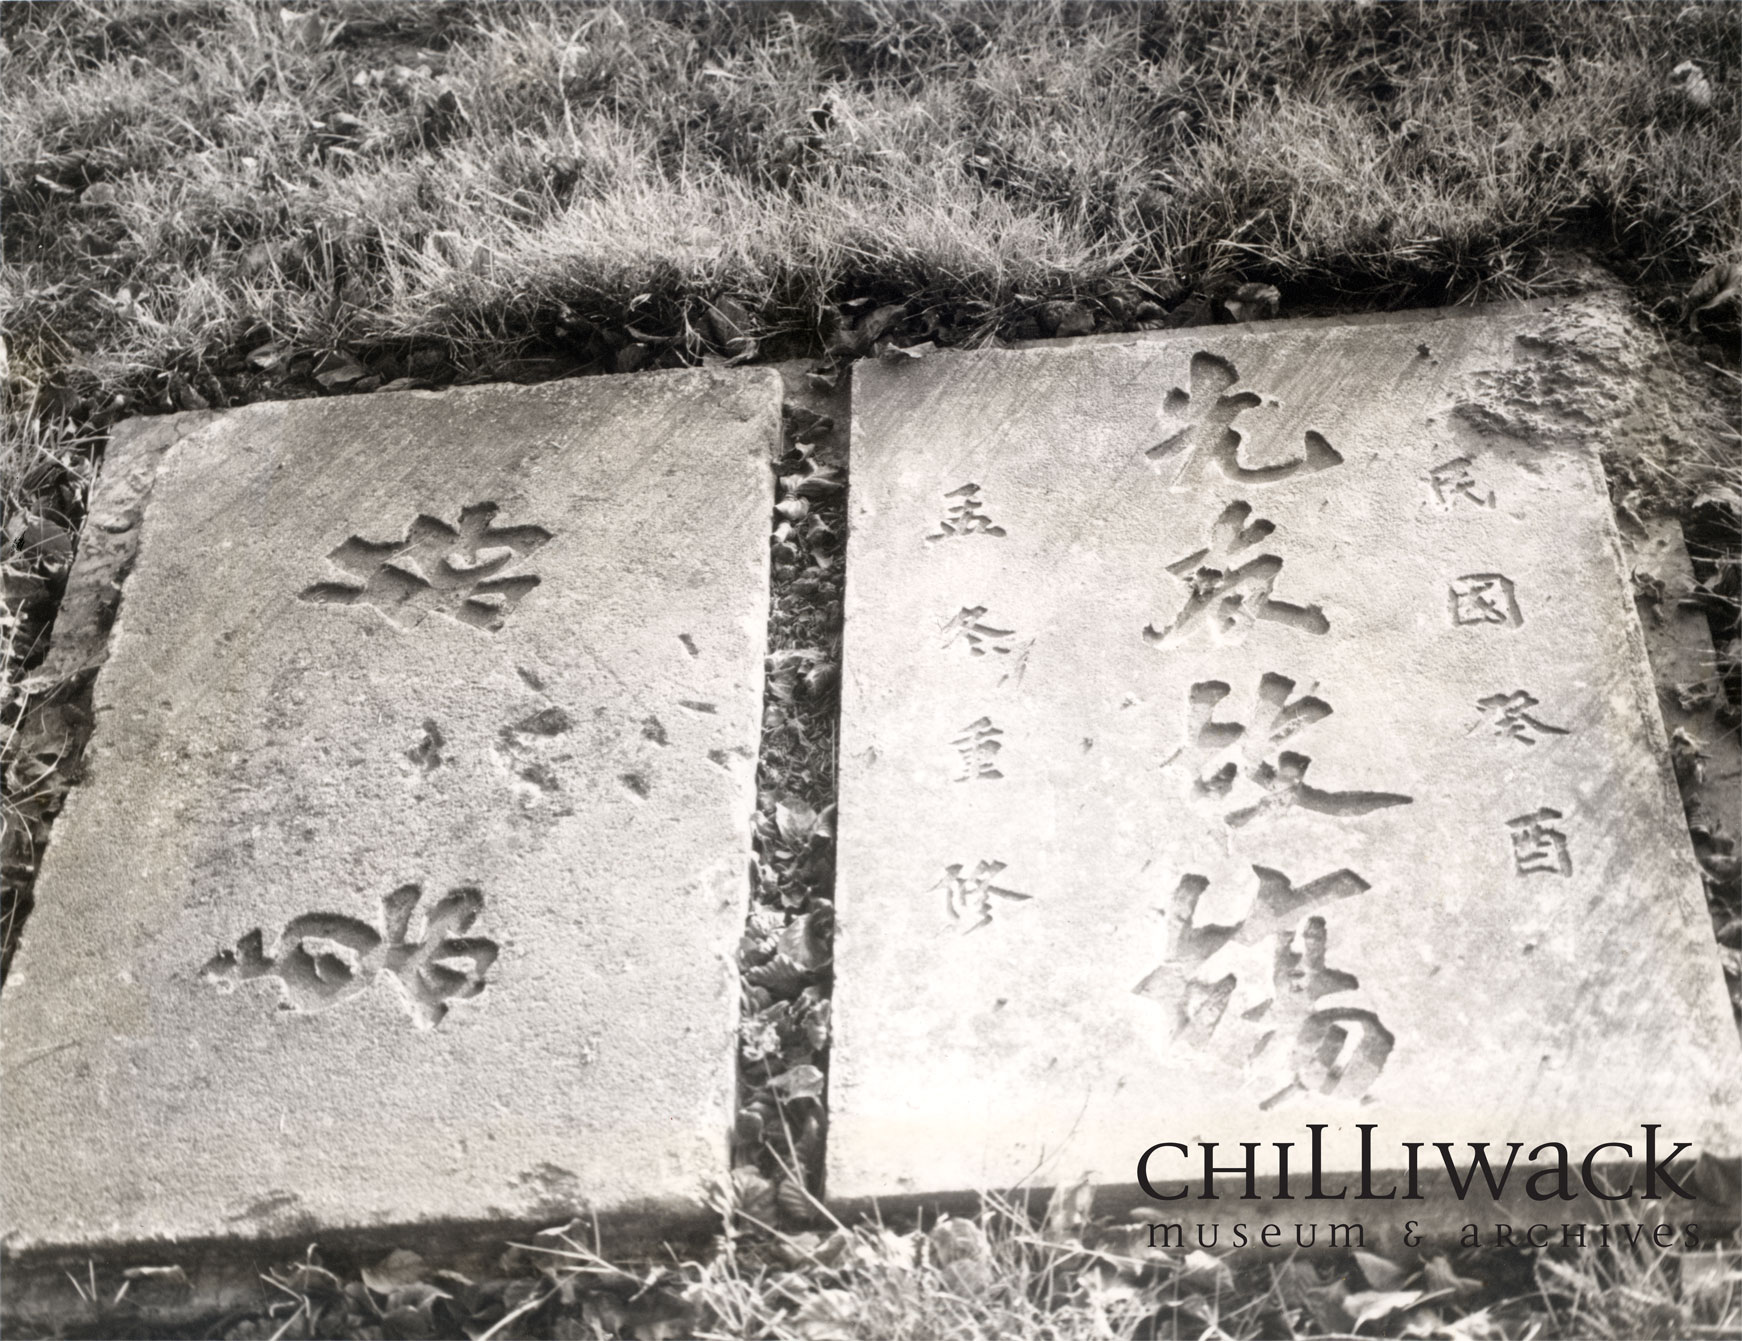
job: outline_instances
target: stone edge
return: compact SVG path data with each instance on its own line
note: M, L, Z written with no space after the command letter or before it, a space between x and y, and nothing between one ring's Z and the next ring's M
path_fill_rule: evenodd
M1409 325L1431 326L1442 322L1478 318L1513 318L1549 313L1576 300L1576 296L1555 297L1490 303L1434 309L1417 309L1275 319L1251 323L1221 322L1064 337L1026 339L992 344L986 348L1004 350L1029 350L1159 343L1178 338L1203 338L1206 333L1217 335L1376 326Z
M1359 1222L1367 1233L1367 1248L1385 1255L1406 1232L1419 1238L1410 1251L1453 1250L1464 1226L1474 1222L1488 1232L1498 1220L1520 1228L1547 1222L1558 1231L1561 1224L1651 1223L1696 1224L1703 1240L1742 1227L1742 1159L1702 1156L1690 1172L1678 1166L1674 1175L1695 1193L1691 1201L1672 1196L1617 1204L1599 1200L1582 1190L1571 1200L1536 1201L1518 1193L1525 1180L1515 1178L1504 1197L1457 1197L1444 1172L1422 1167L1416 1184L1422 1200L1386 1199L1379 1190L1406 1189L1408 1171L1387 1166L1372 1169L1370 1186L1379 1194L1363 1202L1358 1196L1359 1172L1325 1174L1326 1198L1314 1201L1297 1189L1288 1199L1263 1194L1247 1200L1238 1193L1240 1173L1221 1173L1216 1200L1189 1195L1176 1201L1151 1198L1134 1182L1093 1184L1093 1214L1097 1219L1134 1224L1178 1221L1218 1227L1231 1236L1233 1224ZM989 1200L1042 1213L1079 1196L1083 1187L1039 1182L1012 1189L980 1189L827 1200L830 1211L840 1219L867 1217L894 1228L928 1223L940 1213L974 1219ZM1600 1166L1606 1176L1638 1183L1648 1170L1643 1162L1619 1162ZM1293 1170L1291 1188L1307 1186L1310 1169ZM1277 1250L1252 1245L1243 1251L1255 1257Z
M424 1271L453 1270L477 1280L504 1275L502 1258L518 1245L564 1247L551 1228L570 1215L567 1231L576 1242L623 1257L667 1258L701 1252L718 1230L718 1216L699 1204L679 1212L663 1204L644 1204L595 1217L568 1207L541 1221L484 1220L417 1222L348 1230L310 1230L294 1236L143 1242L95 1247L48 1247L0 1255L5 1281L0 1317L5 1329L115 1327L104 1335L135 1334L130 1328L185 1329L227 1315L258 1314L289 1297L265 1282L264 1272L292 1268L318 1246L317 1263L346 1281L395 1250L412 1248L424 1259ZM129 1282L125 1272L168 1267L170 1274L145 1274Z

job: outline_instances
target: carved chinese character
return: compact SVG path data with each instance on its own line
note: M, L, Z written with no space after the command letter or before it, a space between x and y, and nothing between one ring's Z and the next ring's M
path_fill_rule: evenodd
M1534 812L1505 821L1511 833L1511 844L1517 874L1547 873L1570 876L1573 868L1566 834L1550 826L1548 821L1564 819L1560 811L1548 808L1541 808Z
M1539 705L1539 700L1521 689L1511 694L1493 694L1478 700L1477 705L1491 716L1495 735L1515 739L1528 746L1536 743L1534 732L1548 734L1569 734L1567 729L1548 724L1531 715L1528 710Z
M1333 714L1329 703L1313 694L1293 698L1294 680L1268 672L1260 678L1251 730L1244 722L1215 720L1216 707L1233 692L1228 684L1215 680L1192 685L1188 700L1187 744L1163 766L1181 765L1194 772L1193 795L1200 803L1220 808L1237 799L1253 798L1224 811L1222 818L1231 829L1274 820L1295 809L1341 818L1365 815L1379 809L1412 803L1409 795L1367 791L1327 791L1305 781L1312 760L1305 754L1275 747Z
M1358 1098L1370 1088L1389 1058L1395 1039L1373 1012L1350 1006L1320 1007L1321 998L1358 989L1358 978L1326 964L1327 924L1314 910L1365 892L1369 884L1345 868L1298 888L1281 872L1255 865L1259 883L1249 914L1234 925L1195 926L1195 911L1210 882L1200 874L1183 877L1167 911L1164 962L1132 990L1162 1007L1172 1037L1195 1049L1211 1048L1252 1071L1270 1092L1260 1105L1268 1109L1301 1092ZM1268 941L1274 946L1267 981L1242 990L1242 966L1233 960L1216 969L1210 963L1225 946L1253 947ZM1231 1016L1230 1008L1238 998L1243 1008Z
M1003 538L1006 534L1004 529L994 524L982 510L980 487L977 483L967 483L945 494L946 499L954 499L940 523L940 531L925 537L929 543L953 537L963 537L979 534Z
M968 726L952 742L960 757L960 769L955 780L999 779L1004 776L996 766L997 755L1002 750L1002 730L992 724L990 718L982 717Z
M1496 497L1492 489L1483 492L1472 471L1471 458L1460 456L1433 468L1428 475L1438 501L1449 508L1461 497L1478 507L1491 509L1495 507Z
M1300 606L1273 599L1272 592L1284 561L1275 554L1259 554L1236 566L1233 557L1272 534L1276 528L1267 518L1251 519L1252 507L1238 500L1227 507L1214 523L1210 544L1167 566L1169 572L1185 581L1190 591L1186 604L1170 626L1161 631L1151 625L1142 630L1145 641L1153 645L1184 634L1199 623L1205 624L1220 638L1238 642L1258 619L1275 622L1318 636L1327 632L1330 625L1318 605Z
M1175 387L1166 397L1159 415L1164 438L1145 455L1156 464L1178 459L1175 484L1202 477L1213 462L1224 476L1248 484L1267 484L1341 465L1343 458L1319 432L1305 432L1303 458L1268 467L1246 467L1240 459L1243 436L1235 424L1242 414L1263 404L1259 396L1250 391L1229 392L1239 379L1233 364L1223 358L1202 351L1192 357L1189 374L1190 389Z
M1457 625L1492 624L1518 626L1524 622L1515 595L1513 582L1503 575L1495 573L1482 573L1462 576L1453 582L1450 589L1452 620Z
M1164 961L1132 990L1161 1006L1170 1020L1174 1037L1184 1036L1191 1046L1204 1046L1219 1025L1238 984L1239 974L1231 971L1206 984L1195 979L1200 967L1226 945L1254 946L1293 929L1303 914L1364 892L1371 886L1351 870L1341 869L1297 888L1281 871L1253 865L1257 885L1249 913L1233 925L1196 926L1194 919L1200 902L1211 883L1204 875L1188 874L1181 879L1165 912Z
M434 517L420 515L411 523L405 540L373 542L354 535L330 552L327 559L361 583L323 582L304 588L299 598L310 603L372 606L398 628L413 628L433 611L487 632L495 632L541 579L529 574L502 576L503 570L541 548L554 537L537 526L496 527L492 521L499 508L488 501L461 509L458 529Z
M959 641L964 641L971 656L979 657L989 654L1010 655L1015 647L1015 630L997 628L983 621L988 609L983 606L963 607L944 627L942 645L947 648Z
M282 992L281 1009L308 1012L325 1010L366 990L382 971L393 975L418 1028L433 1028L446 1016L449 1001L476 997L486 988L485 978L500 949L492 940L465 936L483 909L483 895L475 888L452 889L428 910L421 938L412 939L411 920L423 893L420 886L407 884L382 898L385 937L366 923L339 914L309 913L288 921L276 940L274 957L266 954L263 932L257 929L242 937L235 949L217 953L201 970L205 980L230 991L240 982L274 977Z
M993 881L1006 867L1006 863L981 860L964 876L965 865L959 863L946 866L943 874L932 890L944 892L947 913L954 923L967 924L961 928L964 935L992 923L995 901L1014 902L1029 901L1033 896L995 885Z
M1253 1068L1289 1077L1287 1083L1259 1104L1266 1111L1301 1093L1357 1098L1367 1094L1388 1060L1396 1039L1372 1011L1348 1007L1317 1007L1323 997L1353 990L1360 985L1353 975L1326 966L1327 931L1324 919L1311 916L1299 934L1303 950L1293 951L1291 935L1277 935L1271 1003L1251 1013L1264 1031L1252 1060Z
M996 627L985 620L987 608L983 606L963 607L942 629L942 646L948 648L960 642L972 657L1008 658L1005 671L998 681L999 686L1014 678L1019 684L1026 670L1027 661L1034 639L1019 641L1014 630Z

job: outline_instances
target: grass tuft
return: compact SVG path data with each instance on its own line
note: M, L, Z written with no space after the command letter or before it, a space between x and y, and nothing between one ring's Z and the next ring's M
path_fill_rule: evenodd
M1742 244L1742 199L1733 149L1741 43L1721 4L1271 4L851 3L829 6L506 1L489 5L363 0L290 9L196 0L137 6L72 0L4 7L13 113L0 133L9 327L16 351L100 401L118 393L145 409L177 375L247 399L246 350L273 338L313 350L437 341L453 346L461 372L498 370L534 344L578 345L588 364L607 358L563 314L614 333L656 317L663 336L722 293L742 303L755 334L820 331L825 312L857 297L897 294L982 335L1019 326L1033 302L1141 288L1166 300L1246 280L1281 285L1286 311L1333 294L1379 306L1538 292L1543 249L1579 239L1652 284L1681 283ZM1669 73L1688 59L1710 72L1711 106L1692 106Z

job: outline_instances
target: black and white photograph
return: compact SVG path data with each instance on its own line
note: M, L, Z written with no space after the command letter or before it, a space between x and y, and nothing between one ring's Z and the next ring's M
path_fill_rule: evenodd
M1717 0L0 0L0 813L0 1330L7 1338L453 1341L1541 1341L1742 1336L1742 4Z

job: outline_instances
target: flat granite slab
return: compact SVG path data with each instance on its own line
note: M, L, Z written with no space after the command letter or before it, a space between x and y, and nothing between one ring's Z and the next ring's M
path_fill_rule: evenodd
M841 1203L1077 1182L1133 1186L1140 1155L1158 1141L1191 1147L1157 1160L1158 1188L1203 1177L1198 1142L1220 1142L1219 1164L1239 1165L1238 1142L1265 1142L1263 1182L1274 1187L1272 1143L1290 1141L1304 1170L1311 1123L1321 1124L1325 1170L1359 1167L1359 1124L1372 1124L1375 1167L1399 1167L1403 1142L1538 1142L1643 1144L1642 1128L1725 1155L1742 1147L1742 1064L1590 425L1602 415L1556 378L1538 314L1517 311L1440 322L1193 329L1147 343L946 355L856 369L839 798L838 913L827 1193ZM1527 433L1535 386L1554 432Z
M0 1015L0 1167L5 1247L14 1254L63 1246L268 1237L445 1222L549 1220L592 1209L608 1224L653 1214L658 1231L701 1215L707 1184L725 1177L733 1107L736 946L744 921L768 588L766 549L781 393L773 371L687 373L258 405L196 425L162 455L96 695L86 774L56 825ZM145 475L162 442L144 444L112 469Z

